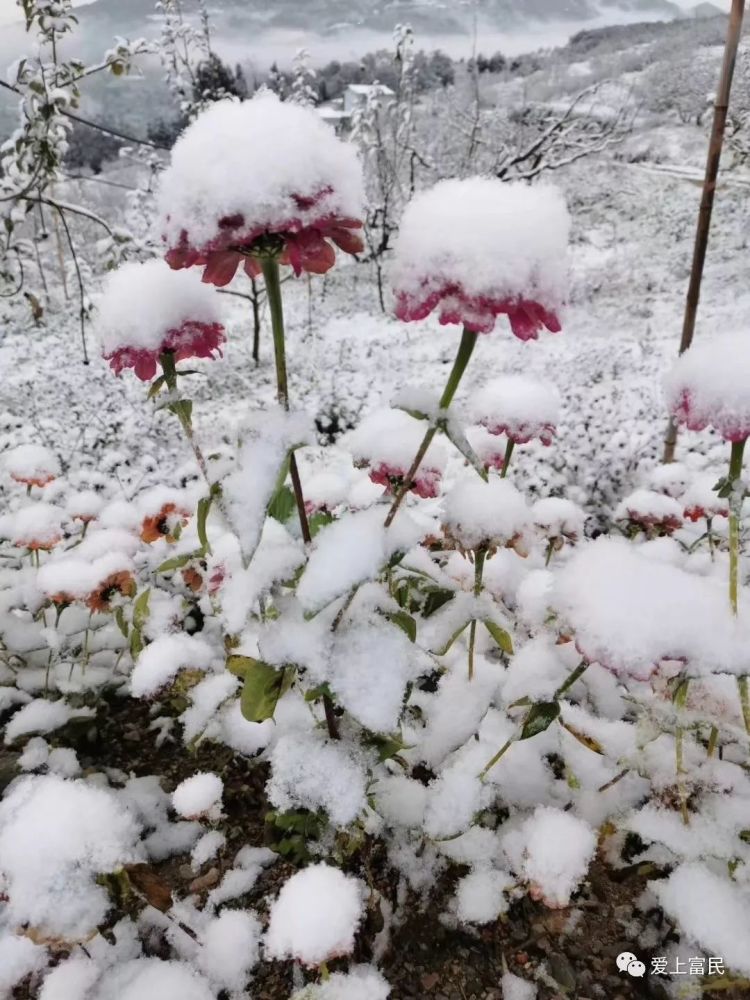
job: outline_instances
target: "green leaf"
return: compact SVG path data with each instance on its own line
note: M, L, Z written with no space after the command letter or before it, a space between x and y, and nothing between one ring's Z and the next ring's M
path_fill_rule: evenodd
M430 420L430 415L424 412L414 408L402 405L395 404L393 408L406 413L418 420Z
M148 391L147 398L150 400L156 397L163 387L167 378L162 374L153 381Z
M474 451L462 430L449 420L443 420L439 423L445 435L475 470L480 477L486 482L488 478L488 473L481 460Z
M390 735L380 736L374 733L368 741L377 751L380 763L394 758L404 750L412 748L409 744L406 744L400 736L392 736Z
M286 523L290 518L296 509L296 503L293 490L283 483L275 493L270 502L268 508L268 514L282 524Z
M385 617L403 631L408 637L413 644L416 641L417 633L417 623L414 617L404 611L386 613Z
M426 619L435 613L455 597L455 592L447 589L435 588L431 588L427 593L424 604L423 611L423 615Z
M258 662L255 658L236 654L232 654L227 659L225 663L226 669L236 676L244 679L247 671L251 666Z
M304 695L304 700L307 702L315 702L325 697L332 697L332 692L330 687L327 682L321 684L307 690Z
M512 655L514 650L511 635L505 630L494 622L488 619L483 622L488 631L500 649L508 655Z
M122 606L116 606L114 614L116 623L124 638L128 639L129 632L129 628L124 616L124 610Z
M193 404L191 399L179 399L168 404L167 408L179 418L184 425L190 424L192 419L192 412Z
M432 650L432 652L439 656L445 655L450 649L455 642L470 624L470 618L454 632L448 640L446 644L443 648L436 650Z
M134 626L131 631L130 636L130 652L133 659L137 658L143 650L144 646L141 630Z
M560 706L557 701L551 702L541 702L532 706L524 721L522 731L519 739L524 740L532 738L547 730L550 726L560 715Z
M206 555L211 553L211 548L208 540L206 527L208 515L213 501L213 495L199 499L197 509L197 531L201 547L201 554Z
M291 668L277 668L258 660L253 660L251 665L246 668L245 680L241 696L241 710L244 718L252 722L262 722L273 717L279 698L290 688L295 671Z
M144 591L136 598L133 609L133 626L137 629L141 629L148 619L149 615L149 610L150 588Z
M314 514L310 517L308 523L311 537L314 538L322 528L332 523L335 519L332 514L322 511Z
M203 553L199 553L192 552L173 557L165 561L157 568L156 572L162 574L170 572L183 567L195 558L200 556Z

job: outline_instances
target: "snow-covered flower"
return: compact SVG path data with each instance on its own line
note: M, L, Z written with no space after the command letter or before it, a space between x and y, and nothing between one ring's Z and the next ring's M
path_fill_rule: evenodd
M351 255L363 250L362 241L356 230L360 228L364 197L361 169L354 147L339 140L314 109L281 102L275 95L265 90L246 102L218 101L195 120L175 144L171 165L163 175L160 196L161 231L168 248L166 260L173 269L203 266L203 281L219 286L229 284L241 263L249 276L260 274L259 258L270 255L291 266L295 272L325 273L335 264L334 244Z
M89 593L86 600L86 604L93 613L104 612L110 610L112 601L117 594L127 597L132 597L136 590L136 583L133 573L128 570L119 570L110 574L100 581Z
M746 334L729 333L708 339L701 339L680 357L665 382L668 407L675 421L684 424L691 430L700 431L710 426L727 441L737 443L746 440L750 433L750 345Z
M559 421L560 397L555 387L547 383L519 375L508 375L495 380L479 391L474 398L472 405L472 418L493 435L504 435L515 444L522 445L537 437L544 445L551 445Z
M388 409L378 411L367 417L348 437L346 442L358 467L368 468L371 481L384 487L387 494L395 494L402 486L422 439L424 431L421 422L402 410ZM433 442L409 486L410 490L422 498L433 498L438 495L443 472L446 462L446 450L440 442Z
M644 489L638 489L621 501L615 512L615 520L627 523L636 529L640 529L651 535L655 533L671 534L683 525L683 509L680 503L668 495Z
M11 525L11 540L16 547L37 551L48 551L54 548L62 538L62 513L60 508L48 503L39 502L26 506L18 511L12 516Z
M698 478L690 484L681 499L685 518L693 522L703 519L729 516L729 503L727 499L719 496L716 487L718 477L709 475Z
M481 548L492 550L503 546L522 547L521 539L530 522L530 511L521 493L508 481L495 477L486 482L476 477L471 477L459 482L447 495L443 520L446 536L454 541L462 550L474 550Z
M147 382L155 376L161 355L171 353L176 361L192 358L211 358L221 351L225 338L216 296L201 284L197 276L191 273L176 273L159 260L151 260L144 263L126 263L110 275L105 284L97 319L97 330L101 341L103 356L118 376L125 368L132 368L138 378Z
M536 339L543 328L559 333L561 327L558 313L565 297L566 257L570 220L563 198L557 188L502 182L496 179L479 177L462 180L446 180L417 195L406 208L396 244L393 280L398 318L408 321L424 319L437 308L442 324L462 324L469 330L481 333L493 331L498 315L507 314L514 334L521 340Z
M104 502L101 496L93 490L84 490L70 495L66 504L66 512L71 519L79 521L84 524L90 523L95 520L104 506Z
M128 556L117 552L111 552L91 561L76 557L67 557L50 561L41 568L37 575L37 586L54 604L65 605L78 601L85 602L92 612L108 611L115 595L132 596L136 588L133 564Z
M50 449L39 445L21 445L8 452L4 457L4 466L12 479L27 486L44 487L60 475L60 467L58 459Z
M175 541L182 527L186 524L191 512L185 505L180 494L176 491L157 487L142 497L139 505L142 517L140 529L140 536L143 541L150 544L164 538L170 543Z
M532 514L535 526L549 539L566 539L573 542L577 541L583 534L586 520L586 513L576 504L564 498L551 497L539 500L532 506Z
M272 958L281 959L291 957L310 967L315 967L336 957L349 954L354 946L354 937L363 914L363 884L358 880L321 862L298 872L285 883L271 908L269 925L266 937L266 951Z

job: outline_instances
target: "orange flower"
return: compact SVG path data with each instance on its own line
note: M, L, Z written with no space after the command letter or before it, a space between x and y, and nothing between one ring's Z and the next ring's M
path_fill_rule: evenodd
M118 593L128 597L133 596L136 588L134 577L129 571L124 570L111 574L102 581L94 591L90 593L86 600L86 604L92 612L102 612L110 610L112 598ZM51 599L56 601L57 595Z
M59 533L54 535L50 535L45 538L29 538L17 539L14 544L18 547L27 549L31 551L51 551L60 541L62 536Z
M57 477L53 474L40 472L35 474L25 475L11 473L11 478L17 482L30 487L30 486L45 487Z
M183 509L178 508L174 502L164 503L157 515L145 517L142 523L140 536L143 542L150 543L165 537L168 542L173 543L176 539L176 531L187 523L189 512Z
M185 583L191 591L196 592L200 591L203 585L203 576L193 567L187 567L182 570L182 576Z

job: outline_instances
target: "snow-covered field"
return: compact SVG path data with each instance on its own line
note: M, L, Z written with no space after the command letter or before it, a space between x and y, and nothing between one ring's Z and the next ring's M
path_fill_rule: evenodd
M750 834L747 517L741 462L750 423L747 175L738 156L720 183L694 349L675 367L698 204L706 125L700 116L633 103L632 133L527 185L456 170L444 122L428 152L436 187L404 196L419 137L412 120L431 121L435 96L409 92L410 38L399 35L402 92L391 107L367 106L350 136L333 136L310 105L309 77L300 62L289 101L260 93L247 102L195 100L190 125L169 156L125 153L94 180L71 179L57 166L39 189L38 140L64 142L70 81L61 74L51 95L16 69L30 126L5 153L8 246L2 273L13 294L0 299L0 782L0 996L49 1000L382 1000L409 995L390 973L414 914L500 949L502 982L484 983L473 997L552 1000L565 986L543 935L568 952L577 927L606 906L591 886L606 876L619 923L601 928L611 955L609 979L585 987L596 1000L649 985L666 995L745 996L750 980ZM515 134L502 102L545 91L523 128L567 112L571 80L592 73L590 60L483 83L484 115L446 90L445 106L480 165L498 135ZM659 464L669 411L683 422L675 464ZM650 69L627 66L605 99L623 100ZM260 362L253 360L253 289L260 292ZM39 30L53 33L43 0L33 0ZM104 63L121 71L134 53L120 47ZM393 249L366 260L388 224ZM449 984L420 974L425 994ZM54 124L34 125L41 106Z

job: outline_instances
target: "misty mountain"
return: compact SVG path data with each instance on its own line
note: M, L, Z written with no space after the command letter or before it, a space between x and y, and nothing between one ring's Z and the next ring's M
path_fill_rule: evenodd
M270 30L302 30L321 35L355 29L391 31L396 23L409 22L416 31L432 34L470 32L475 16L482 27L495 31L516 30L533 22L568 21L572 23L606 20L614 24L620 19L671 19L685 16L685 9L671 0L477 0L476 4L467 0L322 0L274 0L273 5L264 0L215 0L210 5L212 20L218 32L261 34ZM79 9L81 24L85 27L131 37L152 33L155 18L153 0L97 0ZM712 11L722 13L709 3L702 3L701 17ZM185 0L184 7L191 8L190 0Z

